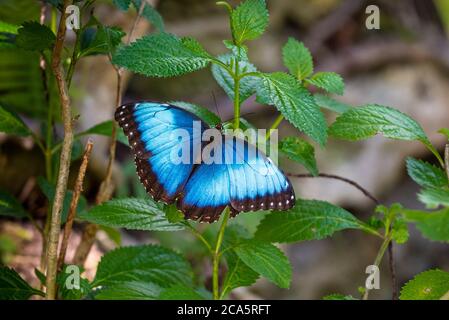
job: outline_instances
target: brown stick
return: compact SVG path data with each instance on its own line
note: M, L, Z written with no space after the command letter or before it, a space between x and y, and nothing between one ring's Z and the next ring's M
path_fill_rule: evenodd
M397 300L398 298L397 286L396 279L396 275L394 257L393 247L393 243L392 240L389 244L388 248L389 256L389 267L391 276L392 284L392 300Z
M71 202L67 220L64 227L64 231L57 266L60 271L64 263L69 239L71 234L74 219L76 215L76 212L80 196L83 190L83 185L84 179L93 145L92 141L88 139L85 149L81 165L80 166L77 179L75 184L73 196Z
M113 122L109 152L109 159L105 177L101 184L96 197L96 203L97 205L109 200L112 196L115 187L112 181L113 164L115 160L116 150L116 142L117 128L115 122ZM95 241L96 234L98 230L98 226L94 224L87 224L83 231L82 237L81 241L76 250L73 263L79 265L84 265L90 251ZM116 99L116 107L120 106L122 102L122 75L123 69L114 65L112 65L116 72L117 76ZM132 36L137 25L144 8L146 4L146 0L143 0L140 7L137 15L130 30L126 43L129 44L132 38Z
M321 173L318 174L318 176L314 176L311 174L297 174L287 173L288 176L298 178L313 178L315 177L328 178L342 181L347 183L358 189L360 191L377 205L381 204L380 203L372 194L361 186L356 182L351 180L344 177L339 176L331 174Z
M74 137L72 125L70 99L63 74L64 73L61 61L61 55L63 48L66 31L66 16L67 18L66 8L73 1L65 0L63 6L54 48L52 56L52 69L54 73L58 87L61 106L61 114L64 127L64 135L60 159L59 169L55 195L51 217L47 245L47 264L46 284L47 290L45 299L54 300L56 295L57 253L58 249L60 230L61 214L63 206L63 201L65 196L70 167L71 151Z

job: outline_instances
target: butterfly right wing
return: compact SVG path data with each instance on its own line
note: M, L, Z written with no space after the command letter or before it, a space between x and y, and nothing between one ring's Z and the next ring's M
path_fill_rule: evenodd
M147 192L157 201L162 200L170 204L174 201L193 170L194 162L201 151L201 134L207 125L198 117L178 107L166 104L151 102L123 104L115 111L115 119L123 129L134 152L138 175ZM189 152L187 161L179 163L174 162L172 156L180 150ZM184 129L187 135L180 137L176 129ZM200 132L194 132L194 121L198 121Z

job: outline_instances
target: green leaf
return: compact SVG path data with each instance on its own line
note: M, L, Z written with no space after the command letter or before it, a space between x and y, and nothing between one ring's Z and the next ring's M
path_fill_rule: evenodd
M258 99L261 103L274 105L284 116L285 118L297 128L303 131L322 146L326 145L327 135L327 124L323 114L310 93L303 87L291 76L280 72L269 74L262 74L262 80L257 91Z
M449 129L447 128L442 128L438 130L438 134L439 133L446 136L448 140L449 138Z
M46 26L35 21L25 22L19 30L16 39L16 43L17 47L27 50L41 51L52 48L56 39L54 34L51 29Z
M233 37L235 44L239 45L248 40L254 40L263 34L269 22L268 13L265 0L246 0L231 12L231 28Z
M153 283L149 283L141 281L129 281L127 282L119 283L115 283L109 286L102 287L95 295L94 298L97 300L153 300L158 298L162 289L161 287Z
M169 249L156 245L142 245L144 246L124 247L106 253L102 258L99 264L95 278L93 282L93 287L100 286L111 286L137 280L141 282L152 283L165 288L169 287L175 284L183 284L187 286L191 286L193 273L189 264L182 256Z
M449 273L437 269L435 270L429 270L416 275L413 279L406 283L404 287L402 287L400 297L401 300L438 300L449 291Z
M292 75L299 80L302 80L308 77L312 74L314 69L312 56L309 50L305 47L303 43L296 40L290 37L287 42L282 49L283 61L284 64Z
M58 293L59 297L65 300L79 300L83 298L88 295L92 288L88 280L85 278L80 277L79 282L79 288L71 287L67 286L67 280L73 286L72 280L68 277L73 276L73 273L66 269L69 266L64 266L63 270L59 273L57 277Z
M44 178L40 176L37 178L37 182L41 190L47 198L50 204L54 203L53 202L56 190L56 187L50 183ZM61 215L61 224L66 222L73 194L73 191L69 190L66 193L63 203L63 207ZM81 213L83 213L87 206L87 201L84 196L81 195L77 207L77 213L78 217Z
M323 296L323 300L358 300L351 295L335 294L331 294L324 297Z
M12 134L20 136L29 136L31 133L30 129L26 125L18 116L0 106L0 132L4 132L8 134Z
M122 236L120 232L120 230L106 226L102 225L104 226L99 226L101 231L102 229L107 235L117 246L121 246L122 242Z
M159 31L163 32L165 28L163 20L161 16L157 10L152 6L148 3L146 3L143 10L142 15L145 19L146 19ZM139 10L141 6L142 0L134 0L132 1L137 11L139 11Z
M164 208L163 204L159 204L148 198L144 199L134 198L125 198L121 199L114 199L94 207L79 217L82 219L94 223L111 227L135 230L175 231L183 229L183 225L176 223L170 223L165 216Z
M336 100L328 96L320 94L316 94L315 93L314 98L317 104L321 107L338 113L343 113L351 109L352 108L351 106Z
M19 218L23 218L27 216L28 215L19 200L9 193L5 191L0 190L0 216L6 216Z
M407 170L408 174L415 182L424 187L432 187L436 188L446 186L449 184L449 182L445 172L442 169L422 160L418 160L410 157L406 159L407 166Z
M124 11L128 10L131 3L131 0L113 0L114 5L115 5L120 9Z
M240 287L250 286L255 283L259 276L260 275L243 262L234 251L229 249L231 249L243 241L248 240L251 236L248 230L239 224L232 224L226 228L223 245L224 255L226 260L227 268L228 269L222 286L222 296L226 295L234 289Z
M93 134L106 136L110 137L112 134L112 126L114 125L113 121L109 120L107 120L92 127L82 132L77 135L79 137ZM126 145L128 145L128 140L122 130L117 130L116 133L117 141L118 141Z
M426 205L427 208L436 208L441 205L448 206L449 206L449 187L444 187L442 188L428 188L422 189L420 193L418 195L419 200Z
M33 288L24 280L20 276L17 272L12 269L5 267L0 266L0 300L25 300L29 298L34 295L46 296L43 292Z
M319 72L315 74L309 79L305 79L306 82L315 86L319 88L323 89L329 93L334 93L339 95L343 95L345 87L342 77L338 74L333 72Z
M170 104L177 106L196 115L210 126L213 127L221 123L221 119L214 113L210 111L206 108L198 105L186 102L178 101L172 101L174 102L170 102Z
M214 77L217 82L223 89L231 100L235 99L234 98L234 80L232 76L222 67L217 64L212 64L212 73ZM251 76L244 76L239 82L239 92L240 102L244 102L246 100L256 92L256 89L260 81L259 77ZM249 62L244 60L239 60L239 69L241 73L250 72L258 72L255 66ZM227 65L231 65L231 60L235 60L235 55L231 54L226 54L218 57L218 59Z
M316 176L318 175L318 171L315 156L315 152L314 148L311 144L304 140L300 138L296 137L287 137L282 139L279 147L281 152L285 154L288 158L301 164L313 175Z
M13 24L7 23L3 21L0 21L0 33L1 33L17 34L20 26L18 26Z
M102 54L106 54L113 53L117 47L121 43L121 39L125 36L125 32L123 32L120 28L116 27L110 27L99 24L97 25L88 27L83 29L81 35L80 48L79 57L95 55Z
M262 221L258 227L255 238L270 242L290 242L322 239L332 235L335 232L346 229L365 229L369 227L364 224L347 211L339 207L333 205L327 202L315 200L298 200L295 206L291 209L285 212L273 212L267 215Z
M176 285L162 291L162 292L158 298L160 300L204 300L205 298L195 290L193 288L181 285Z
M449 207L438 211L430 212L415 210L403 210L401 211L407 221L415 223L416 226L420 231L424 237L430 240L434 241L438 241L449 242Z
M238 257L248 266L255 271L282 288L288 288L290 285L292 274L292 268L288 259L281 250L272 244L263 242L256 240L247 240L240 243L234 250Z
M421 126L414 120L407 115L393 108L379 105L372 104L352 109L340 115L334 123L329 127L329 134L337 138L354 141L368 138L373 136L381 132L387 138L403 140L417 140L422 142L426 145L430 143Z
M211 62L211 57L202 48L196 40L190 39L180 39L172 34L164 33L158 33L141 38L127 46L119 48L113 58L113 63L126 68L131 71L152 77L168 77L177 76L192 72L206 67Z
M171 223L177 223L183 221L184 221L184 214L177 208L175 204L170 204L165 207L165 213L167 220Z
M407 242L409 238L409 234L408 227L406 222L403 218L399 217L398 216L395 220L393 227L391 231L392 239L398 244L403 244Z

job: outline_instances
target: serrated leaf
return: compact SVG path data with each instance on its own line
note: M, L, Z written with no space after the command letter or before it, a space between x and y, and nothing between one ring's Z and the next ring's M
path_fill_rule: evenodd
M204 300L205 298L194 289L190 287L188 287L181 285L176 285L162 291L159 297L157 298L160 300Z
M368 227L347 211L341 208L324 201L312 200L298 200L293 208L287 211L283 211L279 212L275 211L269 214L261 221L255 234L255 238L260 240L279 243L322 239L332 235L335 232L346 229L364 229Z
M288 158L301 164L313 175L316 176L318 175L318 171L315 156L315 152L314 148L311 144L304 140L300 138L296 137L287 137L282 139L279 146L281 152L285 154Z
M401 300L438 300L449 291L449 273L437 269L435 270L429 270L416 275L413 279L406 283L404 287L402 287L400 297Z
M109 252L104 255L99 263L96 275L93 283L93 287L100 286L111 286L137 280L143 282L153 283L161 287L167 288L175 284L183 284L188 286L192 286L192 272L191 267L187 261L180 255L169 249L156 245L142 245L144 246L124 247Z
M409 233L407 224L403 218L399 217L398 216L395 220L391 233L392 239L398 244L403 244L407 242L409 238Z
M291 75L292 75L299 80L302 80L308 77L312 74L314 69L312 56L309 50L305 47L303 43L296 40L290 37L287 42L284 46L282 50L283 62L289 71Z
M103 287L95 293L94 299L98 300L152 300L157 299L162 289L161 287L153 283L142 282L138 281L129 281L122 283L115 283L111 285Z
M233 249L237 255L246 265L278 286L282 288L288 288L290 285L292 274L292 268L288 259L282 251L271 243L258 241L259 240L245 240Z
M449 182L445 172L442 169L422 160L418 160L410 157L406 161L408 174L415 182L424 187L434 187L436 188L446 186L449 184Z
M159 31L163 32L165 27L164 28L164 23L162 18L158 11L152 6L148 3L146 3L142 13L142 16L147 20ZM132 0L133 4L138 12L141 6L142 0Z
M415 140L420 141L427 145L430 143L422 128L417 122L407 115L394 108L373 104L352 109L340 115L334 123L329 127L329 134L337 138L354 141L369 138L381 132L387 138L402 140Z
M176 223L180 222L184 220L184 214L177 208L175 204L173 204L165 206L165 213L167 220L171 223Z
M56 187L50 183L44 178L40 176L37 178L37 182L41 190L47 198L50 204L54 203L53 202L56 190ZM66 193L63 203L63 207L61 215L61 223L65 223L67 219L68 213L73 195L73 191L69 190ZM77 207L77 213L78 217L81 213L83 213L87 206L87 201L85 197L81 195Z
M19 30L16 39L16 43L17 47L27 50L41 51L52 48L56 39L54 34L51 29L46 26L35 21L30 22L25 22Z
M148 198L144 199L134 198L124 198L122 199L114 199L94 207L80 216L81 219L94 223L111 227L120 228L124 228L134 230L174 231L183 229L183 224L171 223L166 218L163 204L159 204Z
M239 60L244 61L249 61L248 54L248 50L247 46L243 45L244 44L236 45L231 41L229 40L224 40L223 42L226 48L230 50L234 56L236 56Z
M449 242L449 207L438 211L430 212L415 210L403 210L401 211L404 216L408 222L413 222L425 238L435 241L440 241Z
M320 94L316 94L315 93L314 98L317 104L321 107L338 113L343 113L353 108L349 105L336 100L328 96Z
M343 95L345 87L342 77L338 74L333 72L319 72L315 74L310 78L305 80L306 82L324 90L330 93L338 94L339 95Z
M0 106L0 132L4 132L8 134L12 134L20 136L29 136L31 133L30 129L26 126L24 122L16 115Z
M126 68L131 71L153 77L168 77L177 76L192 72L206 67L210 63L211 58L194 39L190 39L182 40L172 34L164 33L158 33L141 38L127 46L119 48L113 58L113 63Z
M234 80L232 76L223 68L217 64L213 64L211 69L214 77L217 82L223 89L231 100L234 100ZM260 81L258 77L251 76L247 76L242 78L239 82L239 94L240 102L244 102L246 100L256 92L256 89ZM241 59L238 63L239 65L239 69L241 73L248 72L258 72L255 66L249 62ZM218 59L227 65L231 65L231 59L235 59L235 55L231 54L226 54L218 57Z
M7 267L0 266L0 300L25 300L30 298L31 296L36 295L45 296L45 294L39 290L33 288L24 280L21 277L16 271Z
M292 124L323 146L326 144L327 136L327 124L323 114L310 93L303 87L291 76L280 72L269 74L261 74L262 80L257 90L257 95L258 99L261 103L274 105L284 116Z
M220 117L206 108L199 105L181 101L172 101L174 102L170 102L170 104L177 106L185 110L194 114L200 118L205 122L212 127L214 127L219 124L221 123L221 121Z
M27 216L27 213L23 207L19 200L9 193L5 191L0 190L0 216L7 216L11 217L22 218Z
M248 40L254 40L263 34L269 22L268 15L268 11L266 5L265 0L246 0L231 12L231 28L234 40L237 45L239 45Z
M21 27L19 26L2 21L0 21L0 33L6 33L13 34L17 34L18 30Z
M110 27L99 24L96 26L91 26L83 29L81 34L80 49L78 56L80 57L87 56L102 54L106 54L113 53L117 47L121 43L121 39L125 36L125 32L123 32L120 28L116 27Z
M422 189L418 195L418 199L423 203L425 204L427 208L436 208L440 206L440 205L449 206L449 187L436 188L432 188L428 188Z
M124 11L128 10L131 3L131 0L113 0L114 5L115 5L120 9Z
M324 297L323 296L323 300L358 300L351 295L335 294L331 294Z
M112 134L112 129L113 123L111 120L107 120L92 127L76 135L79 137L93 134L106 136L110 137ZM128 145L128 140L122 130L118 130L116 131L116 135L117 141L118 141L126 145Z

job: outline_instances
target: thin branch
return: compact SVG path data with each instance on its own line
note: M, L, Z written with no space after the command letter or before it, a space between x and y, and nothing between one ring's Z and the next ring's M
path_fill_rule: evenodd
M287 173L287 176L298 178L313 178L317 177L333 179L342 181L347 183L358 189L360 191L377 205L379 205L380 201L375 198L371 193L361 186L358 183L347 178L332 174L320 173L316 176L315 176L311 174L297 174Z
M393 247L393 243L392 240L389 244L388 248L389 258L389 268L391 277L392 287L392 300L397 300L398 298L397 285L396 276L395 265Z
M73 223L75 217L78 204L80 196L83 190L83 185L84 179L93 145L92 141L88 139L85 149L81 165L80 166L77 179L74 188L74 192L72 198L68 215L67 220L65 224L63 236L58 261L58 270L60 270L64 263L69 239L71 234Z
M111 133L108 164L105 177L101 184L95 200L97 205L109 200L112 196L115 187L112 181L113 166L116 154L116 142L117 128L114 120ZM84 265L84 264L95 241L97 231L99 229L97 225L93 224L87 224L84 228L81 241L76 250L73 263L79 265ZM120 106L122 102L122 75L123 69L114 65L110 56L109 58L113 67L116 71L117 80L116 95L116 107ZM143 0L129 33L126 44L129 44L146 4L146 0Z
M445 149L445 154L444 152L445 158L445 165L446 173L449 180L449 144L446 144Z
M71 152L73 141L73 129L72 125L70 99L63 74L64 72L61 62L61 56L63 48L66 31L66 16L67 18L66 8L73 1L65 0L63 6L57 34L52 56L52 67L58 87L61 104L61 115L64 127L64 135L58 175L49 231L47 245L47 267L46 284L47 290L45 299L54 300L56 296L57 255L60 231L61 215L66 190L70 167Z

